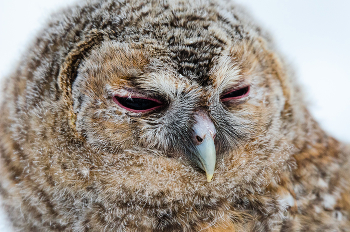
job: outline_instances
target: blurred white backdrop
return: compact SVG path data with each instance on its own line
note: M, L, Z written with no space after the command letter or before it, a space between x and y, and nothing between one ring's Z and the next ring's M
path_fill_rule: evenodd
M251 13L273 36L280 49L294 66L299 80L301 82L312 113L328 132L342 141L350 142L350 59L350 26L350 1L337 0L235 0L247 7ZM0 0L0 79L7 75L13 68L30 42L53 10L66 6L75 1L69 0ZM9 227L5 224L3 215L0 211L0 232L10 231Z

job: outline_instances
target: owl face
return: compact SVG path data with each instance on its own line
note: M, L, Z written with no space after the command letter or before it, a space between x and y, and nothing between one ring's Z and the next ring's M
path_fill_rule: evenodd
M178 164L190 169L197 175L210 182L215 172L225 173L228 169L247 174L247 166L263 162L268 166L277 161L267 163L273 152L265 153L261 149L264 145L269 146L282 136L276 128L282 126L279 119L284 105L282 86L276 77L276 70L271 69L271 65L266 63L266 54L255 54L257 49L264 50L263 43L241 42L227 48L218 55L211 58L206 77L194 74L196 70L187 73L179 67L185 58L179 61L172 58L167 44L160 44L156 41L146 46L139 43L105 41L100 45L95 47L80 65L72 90L74 102L73 108L77 117L76 126L78 131L94 151L111 153L117 156L128 150L149 150L151 155L171 160ZM255 169L250 167L248 173Z

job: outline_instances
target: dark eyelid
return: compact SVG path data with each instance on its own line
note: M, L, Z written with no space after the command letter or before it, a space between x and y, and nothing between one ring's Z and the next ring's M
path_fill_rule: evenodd
M244 85L246 86L236 87L235 87L224 93L220 98L222 102L238 99L242 98L248 95L249 95L250 89L250 85ZM241 95L239 95L231 97L227 96L233 93L238 92L238 91L242 91Z
M127 110L131 112L138 113L145 113L153 111L164 106L164 103L158 100L158 99L141 96L123 95L117 95L117 94L113 96L113 101L122 108ZM146 100L146 103L148 100L148 107L142 108L142 104L141 106L136 104L136 106L134 105L130 102L124 101L128 99L130 99L132 102L132 99L139 100ZM152 105L153 104L151 102L156 103Z
M159 103L157 104L162 104L164 103L159 100L152 97L132 96L133 95L128 96L130 95L124 96L126 95L120 95L116 94L115 96L114 94L114 97L125 98L130 98L128 97L135 99L143 99L153 101Z
M224 92L223 90L221 96L227 95L228 94L234 91L248 87L250 87L250 84L244 83L246 84L242 83L239 83L239 84L231 86L227 88L225 88Z

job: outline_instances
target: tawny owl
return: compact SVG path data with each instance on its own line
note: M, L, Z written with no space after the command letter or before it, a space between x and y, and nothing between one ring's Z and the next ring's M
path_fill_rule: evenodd
M20 231L350 231L350 190L349 147L337 141L324 132L309 114L293 73L278 52L268 34L241 9L229 1L192 0L148 0L92 0L65 10L50 21L9 78L3 91L0 120L0 193L4 207L14 227Z

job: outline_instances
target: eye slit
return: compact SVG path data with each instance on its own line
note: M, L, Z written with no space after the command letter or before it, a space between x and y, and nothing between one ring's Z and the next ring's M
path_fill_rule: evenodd
M233 90L227 93L221 97L221 100L222 102L232 100L239 99L244 97L248 95L250 90L250 86L245 86L245 87L238 89Z
M126 97L114 96L113 99L119 106L129 111L140 113L148 112L156 109L162 106L162 102L159 101L155 99L150 98L130 97Z

